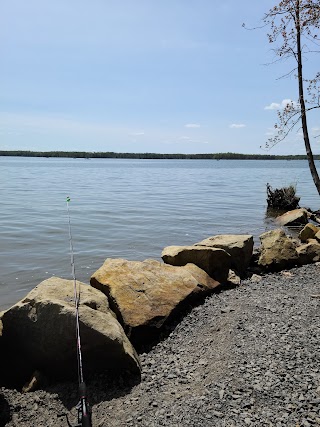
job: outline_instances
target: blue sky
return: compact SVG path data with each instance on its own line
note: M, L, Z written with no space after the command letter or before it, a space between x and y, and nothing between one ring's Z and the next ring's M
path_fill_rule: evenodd
M241 27L244 21L249 27L260 25L263 14L276 3L270 0L219 0L4 0L0 7L0 149L60 150L177 153L213 153L218 152L265 153L264 144L273 130L277 109L284 99L297 100L295 79L276 79L291 69L289 62L267 66L274 58L264 30L247 31ZM299 130L271 150L270 154L301 154L305 151ZM315 118L310 124L312 137L320 133L320 121ZM320 153L319 142L312 138L315 152Z

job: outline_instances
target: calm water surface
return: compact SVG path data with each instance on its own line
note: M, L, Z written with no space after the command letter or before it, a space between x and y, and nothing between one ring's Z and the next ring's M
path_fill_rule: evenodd
M277 187L296 183L302 206L319 209L319 198L312 182L306 161L237 161L183 160L59 159L0 157L1 231L0 248L1 266L0 289L0 309L6 308L20 299L39 282L54 275L65 278L71 278L66 195L71 197L71 217L77 279L88 282L91 275L108 257L142 260L148 258L160 259L162 249L166 246L191 244L215 234L228 233L253 233L256 241L259 234L272 226L266 216L266 182Z

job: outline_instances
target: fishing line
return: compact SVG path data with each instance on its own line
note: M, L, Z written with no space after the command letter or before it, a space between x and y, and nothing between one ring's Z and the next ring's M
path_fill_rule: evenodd
M70 213L69 204L71 200L69 195L66 200L67 204L68 221L71 265L73 283L74 293L75 312L76 322L76 332L77 354L78 375L79 391L79 396L80 400L76 407L78 414L78 424L74 426L71 425L68 419L68 417L66 414L67 422L69 427L92 427L91 418L91 410L89 405L87 401L86 390L86 386L84 381L81 345L80 328L79 313L80 297L81 293L80 288L80 282L77 287L77 283L75 269L74 252L72 235L71 224L71 217Z
M76 312L76 332L77 348L78 370L78 378L79 386L84 381L83 372L82 360L81 347L80 328L79 321L79 314L80 294L81 296L80 288L80 284L77 288L77 284L75 271L74 252L72 235L71 224L71 218L70 213L69 204L71 200L68 195L67 200L68 223L69 235L70 253L71 259L71 266L73 282L74 292L74 300Z

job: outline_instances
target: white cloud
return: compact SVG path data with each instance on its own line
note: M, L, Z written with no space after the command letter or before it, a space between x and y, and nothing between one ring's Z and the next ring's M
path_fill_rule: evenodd
M181 136L180 135L179 140L189 140L192 139L188 136Z
M273 102L269 105L264 107L265 110L271 110L284 109L288 104L292 104L294 108L297 108L298 105L296 101L292 101L291 99L284 99L280 102L282 103L277 103Z
M143 131L137 131L139 132L134 132L130 133L130 136L140 136L145 135L145 132Z
M228 126L231 128L236 128L234 129L238 128L242 128L246 127L246 125L241 123L240 124L236 124L234 123Z
M200 124L192 123L188 123L190 124L186 124L185 127L188 128L200 128Z
M269 106L264 107L265 110L276 110L280 108L282 106L278 103L276 103L272 102Z

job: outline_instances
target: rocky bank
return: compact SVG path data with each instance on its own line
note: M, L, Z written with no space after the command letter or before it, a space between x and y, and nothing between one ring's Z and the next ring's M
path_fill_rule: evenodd
M140 358L142 369L141 383L131 383L129 378L112 379L101 375L87 377L88 394L93 406L93 426L276 426L311 426L320 425L320 366L319 341L320 323L320 265L314 264L244 280L241 285L234 289L225 290L207 297L203 304L190 310L179 319L166 325L166 337L150 349L141 350ZM1 388L0 397L2 425L13 426L66 426L66 419L56 417L63 413L69 413L70 420L74 421L74 406L77 399L77 387L72 383L61 383L43 390L22 394L17 391ZM4 424L5 415L12 419Z
M278 226L300 225L299 239L293 239L280 228L261 234L261 246L254 250L252 235L224 235L214 236L189 246L169 246L162 251L163 263L154 260L136 261L109 259L91 276L90 287L79 283L83 293L79 304L81 341L85 377L92 406L94 426L243 426L305 426L320 425L319 317L320 227L310 222L310 214L304 209L297 209L277 218ZM76 363L73 332L75 317L72 281L53 278L41 283L11 308L0 314L0 422L0 426L66 426L68 417L76 425L77 384L74 380ZM26 381L23 394L19 392Z

